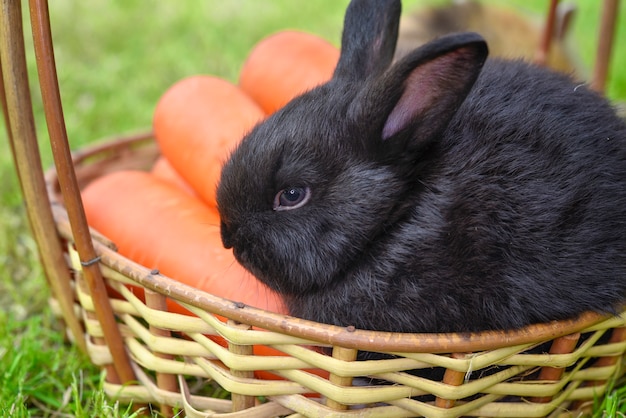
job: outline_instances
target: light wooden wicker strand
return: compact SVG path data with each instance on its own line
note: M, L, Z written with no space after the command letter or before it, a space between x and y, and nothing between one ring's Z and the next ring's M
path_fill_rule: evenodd
M550 350L550 354L566 354L570 353L575 349L576 345L580 338L580 333L576 333L571 335L565 336L554 340ZM562 376L565 370L561 367L552 367L548 366L541 369L538 380L543 381L558 381ZM536 397L532 399L533 402L546 403L551 401L552 397L545 396L547 397Z
M351 362L357 359L358 350L345 348L337 346L333 348L332 357L339 360ZM339 376L335 374L331 374L329 377L329 381L334 385L347 387L352 386L352 382L353 378L349 376ZM328 398L325 404L329 407L339 411L348 409L347 405L342 404L333 399Z
M70 284L71 278L64 259L63 252L58 238L47 195L37 140L27 73L22 23L21 1L2 0L0 12L0 60L2 64L2 73L7 113L9 117L7 125L11 132L9 136L13 152L17 172L25 202L30 226L37 244L42 265L53 294L57 298L66 323L79 347L83 352L87 351L83 336L84 331L78 319L74 314L73 292Z
M608 355L602 357L598 359L594 365L594 367L603 367L612 366L616 364L620 359L620 355ZM626 327L613 328L611 336L609 340L609 344L622 342L626 340ZM606 380L602 381L594 382L598 385L605 384Z
M460 386L464 381L466 377L466 373L464 372L451 369L446 369L443 379L443 383L454 386ZM452 408L455 404L455 400L449 400L441 397L437 397L434 404L438 407L447 409ZM462 359L466 357L466 354L460 353L454 353L450 356L455 359Z
M245 410L251 408L255 405L255 398L252 396L248 396L234 393L231 395L233 404L232 408L233 408L232 412L244 411ZM253 346L249 345L241 345L228 341L228 348L233 354L249 356L253 356ZM248 371L236 370L235 368L231 368L231 372L233 376L241 378L250 379L254 378L254 371ZM240 325L229 319L228 324L233 327L241 328L245 330L251 329L252 327L245 325Z
M31 21L38 71L49 135L62 193L67 210L76 246L82 262L84 276L95 303L95 312L103 328L104 336L113 357L115 370L122 383L131 381L135 379L109 300L107 291L97 262L91 262L97 259L86 219L74 170L66 132L56 72L47 0L30 0Z
M161 389L171 392L175 392L178 390L178 386L176 376L172 374L157 372L156 375L157 386ZM146 305L150 308L162 311L167 311L166 298L162 295L147 289L145 291ZM171 332L151 325L150 324L149 329L151 333L156 336L167 337L171 337ZM166 404L162 404L160 410L161 414L166 417L173 416L173 410L171 406ZM175 357L166 353L155 353L155 356L165 359L171 360Z
M623 362L624 357L623 353L616 355L611 355L603 356L596 360L592 367L615 367L616 371L623 370L624 364L617 365L618 360L619 361ZM613 329L608 344L626 341L626 327L618 327ZM607 379L601 379L599 380L583 382L583 386L602 387L607 384ZM585 405L589 403L588 401L577 401L571 407L577 409L582 409Z

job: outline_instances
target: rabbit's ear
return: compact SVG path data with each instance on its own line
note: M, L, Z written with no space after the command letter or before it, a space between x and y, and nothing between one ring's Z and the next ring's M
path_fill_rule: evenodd
M382 132L383 148L397 148L407 150L423 147L444 130L473 86L480 72L488 54L487 44L479 34L465 33L443 37L414 51L392 67L370 86L364 86L361 98L354 101L362 118L377 119ZM382 115L371 116L382 111Z
M370 75L382 73L390 65L394 55L397 41L399 22L401 11L401 0L351 0L345 15L340 58L332 78L348 79L354 81L363 80Z

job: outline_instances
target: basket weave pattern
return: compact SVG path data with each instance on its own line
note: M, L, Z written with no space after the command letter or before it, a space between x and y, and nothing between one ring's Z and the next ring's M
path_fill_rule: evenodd
M152 404L183 409L188 416L269 416L297 414L304 416L420 416L437 417L480 416L523 417L560 415L568 409L584 407L605 392L609 381L622 374L622 361L626 346L625 315L613 318L585 315L578 321L557 322L515 332L501 333L421 335L380 333L322 325L258 310L196 290L132 262L116 253L114 244L94 231L94 243L103 275L112 292L111 303L138 381L130 385L106 384L108 396L130 402ZM81 274L81 264L73 245L71 230L58 193L54 172L49 172L47 182L58 232L66 243L68 267L75 272L75 310L84 324L88 352L93 362L105 368L112 366L112 358L103 338L102 328L95 318L93 301ZM159 153L148 135L109 141L76 154L75 159L77 178L82 185L105 173L126 168L147 168ZM393 359L355 361L359 348L389 354ZM438 378L420 377L411 371L434 368L446 369ZM175 301L191 312L188 316L167 311L167 298ZM270 346L280 353L271 356L255 354L254 346ZM224 389L231 393L229 401L207 392L206 387ZM257 378L258 371L270 372L281 379ZM375 379L374 385L359 385L364 377ZM545 343L547 352L530 350ZM145 298L136 293L142 287ZM193 385L197 378L205 383ZM194 385L205 390L192 390Z

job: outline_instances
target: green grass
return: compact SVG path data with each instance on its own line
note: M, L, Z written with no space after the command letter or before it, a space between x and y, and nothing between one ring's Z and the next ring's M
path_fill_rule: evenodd
M2 369L0 376L0 416L15 417L65 414L70 410L72 416L85 417L101 416L106 417L128 416L130 412L129 407L107 401L101 387L102 376L75 347L68 346L64 341L56 320L47 311L21 320L3 318L0 336L0 354Z
M188 75L203 73L216 75L234 81L249 49L264 35L288 27L313 31L338 45L343 13L348 0L319 0L308 2L289 0L258 1L254 0L165 2L153 0L92 1L56 0L50 4L59 75L68 133L72 148L76 149L103 137L149 127L155 104L162 93L174 82ZM0 132L0 302L3 308L0 312L0 416L131 416L133 412L106 399L101 389L101 374L75 348L64 343L62 331L47 305L49 295L34 243L28 230L21 197L13 168L4 128ZM579 46L582 59L588 65L592 61L598 15L598 2L580 0L573 44ZM607 92L612 99L626 101L626 74L617 68L626 68L626 27L622 24L617 35L611 83ZM33 99L44 167L52 165L51 152L47 143L38 86L33 82ZM538 13L545 9L545 0L516 0L511 2ZM619 388L600 410L610 410L616 404L623 411L624 388ZM27 32L29 72L33 81L36 77L30 38ZM619 20L626 23L626 7L622 7ZM408 10L419 1L406 2Z

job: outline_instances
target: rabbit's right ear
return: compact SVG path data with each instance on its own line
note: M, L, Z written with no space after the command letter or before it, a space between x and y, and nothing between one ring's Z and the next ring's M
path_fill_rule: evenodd
M369 143L370 153L392 161L414 161L416 155L435 139L446 127L470 91L478 77L488 54L487 44L480 35L473 33L463 33L442 37L417 49L395 64L379 78L366 82L349 112L350 118L360 124L369 126L376 130L376 135L370 137L374 141Z
M398 32L401 9L401 0L351 0L345 15L340 58L332 78L348 79L354 81L361 81L371 75L381 74L391 64L394 54L398 36Z

